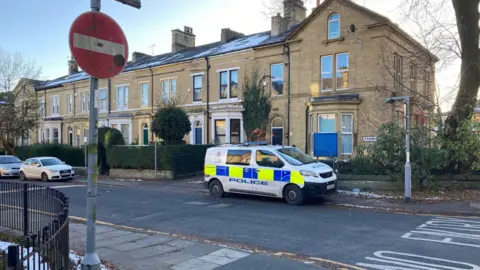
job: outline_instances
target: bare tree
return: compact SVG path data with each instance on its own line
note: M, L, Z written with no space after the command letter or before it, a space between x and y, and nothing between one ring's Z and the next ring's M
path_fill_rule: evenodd
M419 29L425 36L429 36L431 40L436 40L437 47L439 50L439 55L447 66L452 59L461 59L461 65L458 90L455 99L451 112L446 121L445 131L447 135L455 134L459 124L463 121L471 118L476 103L480 81L480 68L478 61L480 56L479 45L479 8L480 0L404 0L404 6L407 7L406 13L408 19L421 20L425 26ZM455 16L448 16L453 13Z
M24 138L28 138L30 132L36 129L39 121L39 103L36 97L34 88L40 81L37 80L41 73L41 69L36 65L35 61L26 59L19 53L12 53L6 52L0 49L0 90L2 99L0 102L0 144L8 153L14 153L17 139Z

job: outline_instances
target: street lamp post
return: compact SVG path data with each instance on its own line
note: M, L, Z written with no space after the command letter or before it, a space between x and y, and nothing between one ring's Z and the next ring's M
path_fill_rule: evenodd
M409 134L410 128L410 100L409 96L402 96L398 97L391 97L386 100L387 103L392 104L398 101L403 101L406 106L405 110L406 110L405 114L406 122L405 130L406 134L405 138L406 148L406 159L404 171L405 193L405 201L408 202L411 200L411 175L410 152Z

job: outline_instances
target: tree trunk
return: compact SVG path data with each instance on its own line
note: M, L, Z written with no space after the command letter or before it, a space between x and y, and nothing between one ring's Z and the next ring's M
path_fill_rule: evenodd
M476 103L478 93L478 89L480 85L479 48L479 15L478 8L480 0L452 0L456 18L457 26L460 38L461 54L461 68L459 89L451 112L446 121L446 134L449 136L455 133L460 123L472 117L473 110Z

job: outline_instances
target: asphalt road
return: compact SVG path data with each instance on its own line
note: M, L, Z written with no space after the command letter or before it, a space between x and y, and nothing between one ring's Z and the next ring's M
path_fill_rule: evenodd
M405 267L404 269L474 269L480 269L480 219L426 216L376 212L359 209L350 209L330 207L321 202L296 207L290 206L279 200L245 196L229 196L221 200L212 199L201 189L199 184L192 183L188 185L138 183L125 186L99 186L98 193L97 218L102 221L122 225L185 235L231 244L240 244L273 252L286 252L304 256L311 256L371 269L388 269L384 267ZM71 216L86 217L86 186L71 187L65 186L60 189L71 198ZM65 184L55 183L50 185L60 186Z

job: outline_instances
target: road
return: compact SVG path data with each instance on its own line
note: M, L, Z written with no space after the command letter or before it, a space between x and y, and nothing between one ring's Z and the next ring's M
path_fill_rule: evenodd
M201 184L192 182L180 184L170 183L160 184L138 183L121 186L99 186L97 214L98 220L119 225L185 235L231 245L241 245L245 247L267 251L271 253L286 252L309 257L315 257L371 269L394 269L389 267L405 267L409 269L480 269L480 219L426 216L376 212L359 209L350 209L330 207L323 202L313 203L298 207L290 206L279 200L273 199L231 195L221 200L212 199L201 188ZM58 183L48 184L56 186L71 198L71 215L84 218L86 211L86 186L62 186Z

